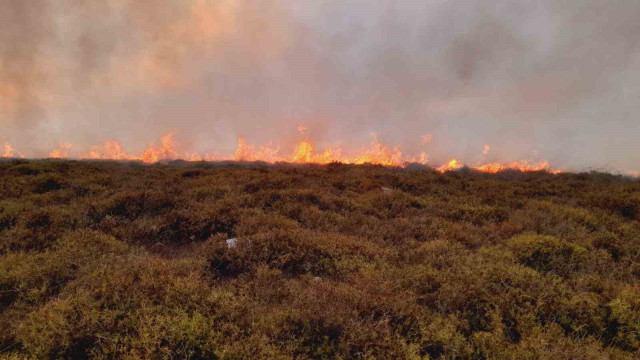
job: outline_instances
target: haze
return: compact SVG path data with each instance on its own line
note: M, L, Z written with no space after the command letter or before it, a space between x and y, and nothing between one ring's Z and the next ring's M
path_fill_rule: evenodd
M139 152L168 132L173 132L183 151L233 153L240 135L257 144L272 143L289 150L300 139L299 124L318 147L337 146L347 151L368 146L375 138L409 155L427 152L430 165L456 158L470 164L494 161L547 160L556 167L569 170L640 171L640 1L493 1L325 1L159 0L151 2L127 0L0 0L0 142L6 141L27 157L42 157L63 143L71 143L70 156L78 156L104 141L117 140L130 152Z

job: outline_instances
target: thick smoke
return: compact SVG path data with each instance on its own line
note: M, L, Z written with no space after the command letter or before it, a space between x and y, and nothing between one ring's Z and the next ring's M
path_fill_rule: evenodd
M141 149L172 130L185 151L232 153L239 134L256 143L278 142L285 150L300 138L295 127L303 123L318 146L340 145L346 150L367 146L375 136L385 143L398 145L407 155L427 151L433 164L455 157L468 163L548 159L553 165L569 169L639 170L640 124L638 105L640 83L640 2L589 0L561 1L390 1L160 0L151 2L130 0L0 0L0 142L7 140L27 156L44 156L61 142L72 142L71 156L108 140L118 140L133 153ZM427 133L433 138L427 145L420 140Z

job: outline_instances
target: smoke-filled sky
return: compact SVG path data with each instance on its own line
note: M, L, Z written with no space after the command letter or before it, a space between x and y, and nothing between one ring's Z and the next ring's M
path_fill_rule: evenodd
M185 151L233 153L239 135L256 144L276 143L285 149L301 138L296 128L301 123L318 147L337 145L347 150L370 144L374 135L382 142L399 147L406 155L426 151L434 163L456 157L468 162L527 160L548 160L555 166L568 169L640 170L640 1L575 0L393 1L374 0L164 0L148 1L126 0L0 0L0 141L7 141L26 156L43 156L63 142L73 143L72 154L78 155L93 145L116 139L134 153L172 131ZM427 134L433 139L426 144L420 139Z

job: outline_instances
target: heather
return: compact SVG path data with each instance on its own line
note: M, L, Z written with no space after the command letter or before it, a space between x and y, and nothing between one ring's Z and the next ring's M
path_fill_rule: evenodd
M398 168L364 165L301 165L250 163L169 162L150 166L134 162L46 161L0 161L0 358L15 359L463 359L631 359L640 357L640 180L601 173L560 173L505 171L490 175L467 169L442 173L420 166Z

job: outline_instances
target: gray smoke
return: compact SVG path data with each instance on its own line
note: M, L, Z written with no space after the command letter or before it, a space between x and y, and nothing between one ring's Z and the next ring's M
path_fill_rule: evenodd
M296 126L304 123L317 146L341 145L345 151L368 146L374 133L381 142L397 145L407 155L427 151L434 165L456 156L467 163L520 160L549 160L555 166L570 169L639 170L640 111L640 2L592 0L548 1L390 1L160 0L151 2L128 0L0 0L0 141L7 140L26 156L43 156L62 142L73 142L72 154L78 155L107 140L119 140L133 154L172 130L185 151L232 153L238 134L257 144L280 143L284 152L299 138ZM420 136L431 133L433 141L423 145ZM491 144L491 150L483 156L483 144Z

